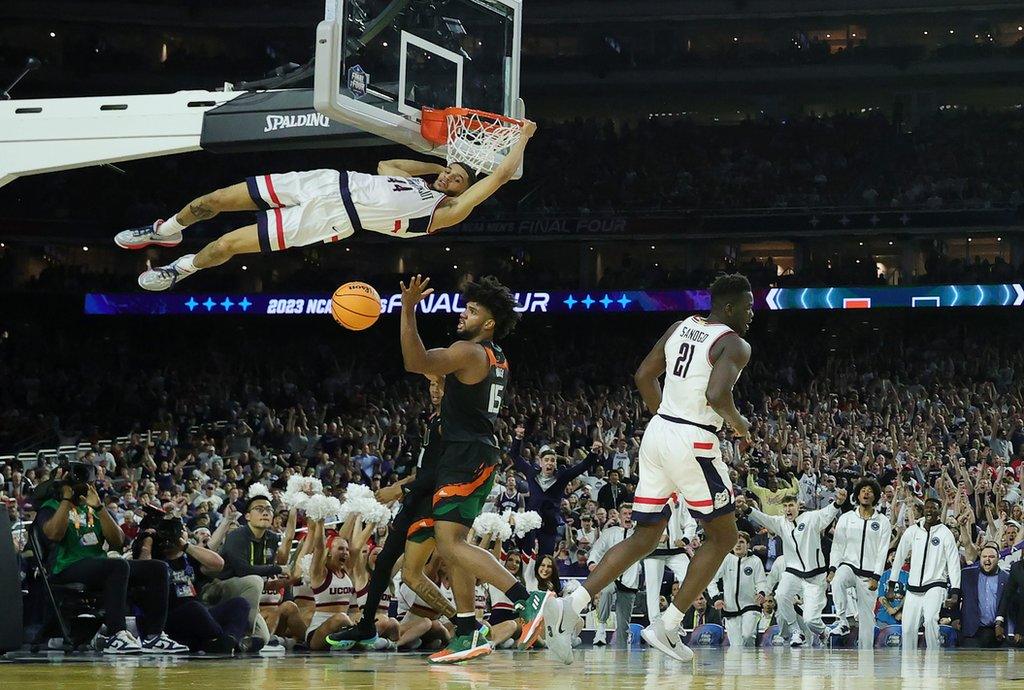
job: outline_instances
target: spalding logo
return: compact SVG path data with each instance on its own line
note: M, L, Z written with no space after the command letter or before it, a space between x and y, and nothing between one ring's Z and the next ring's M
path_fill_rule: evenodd
M941 540L937 537L933 537L931 540L931 544L934 546L939 546Z
M752 575L753 571L753 567L748 566L744 568L743 573L748 576Z
M873 531L878 531L880 528L880 524L877 522L874 522L870 523L870 526Z

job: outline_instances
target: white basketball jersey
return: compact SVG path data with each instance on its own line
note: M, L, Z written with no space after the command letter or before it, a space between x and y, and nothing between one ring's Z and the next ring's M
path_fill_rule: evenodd
M421 178L412 178L372 175L349 171L348 182L352 198L360 223L364 229L398 237L413 237L426 235L436 209L447 196L443 193L433 189Z
M347 610L354 602L354 590L351 578L347 575L339 576L327 569L327 576L321 586L313 589L315 605L318 608L333 607L337 606Z
M708 404L706 393L713 364L710 358L711 349L719 339L735 331L723 324L710 324L703 317L693 316L681 322L665 343L666 371L659 414L718 429L723 426L723 418Z

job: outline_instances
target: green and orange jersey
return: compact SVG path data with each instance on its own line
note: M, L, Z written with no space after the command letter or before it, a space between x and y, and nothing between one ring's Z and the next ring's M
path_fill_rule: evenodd
M497 447L497 440L495 436L495 425L509 381L509 369L508 362L501 348L489 340L480 343L487 355L489 366L488 372L484 379L474 384L464 384L453 374L447 375L445 383L445 392L441 408L441 427L445 443L479 443Z

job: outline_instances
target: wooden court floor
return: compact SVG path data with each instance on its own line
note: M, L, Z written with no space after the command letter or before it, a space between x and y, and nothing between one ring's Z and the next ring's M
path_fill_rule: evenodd
M578 650L572 667L559 664L542 651L525 652L498 651L486 658L456 666L430 667L418 653L382 654L295 655L270 659L180 659L165 657L104 659L99 657L66 660L58 656L0 663L0 687L4 690L248 690L252 689L311 690L330 688L389 690L486 690L503 689L540 690L641 690L702 688L816 690L823 688L1024 688L1024 653L1012 651L951 650L932 653L921 651L906 657L897 650L879 650L864 653L848 650L699 650L693 664L681 664L646 650L603 649Z

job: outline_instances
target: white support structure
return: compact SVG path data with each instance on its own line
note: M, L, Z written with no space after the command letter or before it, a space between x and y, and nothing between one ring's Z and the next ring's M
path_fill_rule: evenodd
M238 97L243 92L195 90L169 94L0 101L0 187L20 176L199 150L204 114L212 108Z

